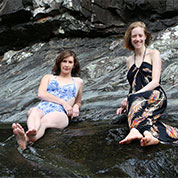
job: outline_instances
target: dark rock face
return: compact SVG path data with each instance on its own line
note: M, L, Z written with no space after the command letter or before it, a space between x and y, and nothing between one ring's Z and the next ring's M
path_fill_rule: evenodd
M93 37L100 36L106 36L114 34L123 35L124 32L129 23L138 20L143 20L151 31L157 32L178 23L178 4L176 0L161 0L157 1L151 0L114 0L110 1L106 0L85 0L81 1L77 0L42 1L34 0L35 1L27 0L2 0L0 8L0 27L1 25L0 34L0 52L1 54L10 49L19 49L32 42L47 41L54 37L60 37L75 36L73 37L89 36Z
M168 100L168 107L162 118L165 123L178 127L178 55L177 50L178 42L177 7L177 0L143 0L54 0L17 0L0 0L0 87L0 158L0 175L4 177L45 177L154 177L177 177L178 172L177 161L178 157L177 146L160 144L155 146L141 148L139 142L134 142L129 145L121 145L117 143L127 135L128 129L126 124L110 124L117 119L116 110L122 100L128 93L129 87L126 78L127 71L124 60L131 53L123 48L123 34L127 25L134 20L143 20L148 26L150 31L154 32L150 48L156 48L160 51L162 60L162 86L166 92ZM65 130L49 129L43 138L22 153L17 147L15 138L10 125L14 122L19 122L26 127L26 112L38 103L37 92L41 78L45 73L50 73L56 57L62 49L70 49L75 51L81 64L82 74L85 84L82 100L82 105L80 116L74 119Z
M126 78L127 68L126 70L125 61L126 57L130 54L127 50L123 48L123 39L119 39L116 37L109 37L107 38L74 38L54 39L44 43L37 43L18 51L11 50L4 54L3 58L0 64L0 74L1 80L0 82L1 90L0 117L1 122L10 122L19 121L24 122L26 119L26 113L30 107L34 106L39 101L37 97L37 90L42 76L47 73L50 73L56 57L62 49L71 49L75 51L80 61L82 72L82 77L85 82L85 86L83 96L83 103L80 120L92 119L90 120L101 120L114 119L116 116L115 112L121 101L128 93L129 87ZM176 108L178 106L177 97L178 70L177 43L178 36L177 33L177 25L157 35L149 48L156 48L160 50L163 64L162 79L162 86L166 91L168 98L168 110L170 117L176 118L177 115Z

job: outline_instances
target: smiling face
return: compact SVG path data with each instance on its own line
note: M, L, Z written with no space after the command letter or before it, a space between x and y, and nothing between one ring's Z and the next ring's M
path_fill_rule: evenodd
M66 75L71 74L72 70L74 66L74 57L73 56L69 56L69 57L64 58L61 63L60 65L61 71L61 73Z
M134 23L130 24L125 33L124 40L124 47L128 49L133 51L140 46L136 46L139 44L141 45L141 43L145 45L147 47L149 45L150 41L151 35L148 31L145 24L143 22L139 21L135 22L132 22Z
M145 44L146 36L143 28L141 27L134 27L136 28L132 29L131 34L131 42L134 48L137 49L142 48Z
M73 77L81 76L80 75L80 65L75 53L76 52L74 52L70 50L63 50L57 57L55 61L55 64L52 69L52 73L55 75L60 75L62 72L65 76L69 71L70 73Z

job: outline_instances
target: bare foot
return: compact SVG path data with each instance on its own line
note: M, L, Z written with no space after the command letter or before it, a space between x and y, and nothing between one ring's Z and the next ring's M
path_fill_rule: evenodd
M28 130L26 133L27 136L29 141L34 142L36 141L36 138L35 137L37 133L36 129L31 129L33 130Z
M140 142L141 146L145 146L154 145L159 143L159 140L157 138L153 137L153 136L150 132L146 131L144 133L144 137L142 138Z
M17 124L13 123L12 126L13 132L16 137L17 142L19 146L22 150L26 149L27 141L26 140L26 136L24 130L20 124Z
M14 122L12 125L12 126L13 131L16 127L17 129L17 126Z
M135 140L139 140L143 138L143 136L137 129L133 128L129 131L131 132L126 136L126 138L120 141L119 144L128 144L132 141Z

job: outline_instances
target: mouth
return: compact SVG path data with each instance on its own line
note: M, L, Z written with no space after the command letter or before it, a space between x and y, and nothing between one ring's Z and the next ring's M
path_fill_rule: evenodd
M142 44L142 41L139 41L135 42L136 45L138 45Z
M65 71L69 71L71 69L69 68L64 68Z

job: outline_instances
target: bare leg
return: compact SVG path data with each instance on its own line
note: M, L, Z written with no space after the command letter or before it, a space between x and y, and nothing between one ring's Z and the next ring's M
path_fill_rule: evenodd
M24 130L21 125L17 123L18 124L13 123L12 126L13 132L16 137L17 142L19 146L22 150L26 149L27 142L27 138L25 133Z
M148 131L146 131L142 134L144 134L144 137L141 139L140 144L141 142L141 146L145 146L154 145L159 143L159 140L157 138L153 137L153 135Z
M130 131L130 133L126 136L127 137L119 142L121 144L128 144L132 141L135 140L139 140L143 138L143 136L136 128L132 128Z
M36 139L35 137L37 133L37 132L40 128L41 124L41 119L44 115L44 114L40 109L36 108L31 108L28 113L28 117L27 121L28 131L26 133L29 142L33 142L37 140Z
M43 136L45 132L46 129L49 128L57 128L61 129L65 128L68 124L69 123L68 118L66 114L62 112L52 112L42 117L40 123L40 128L37 130L36 135L32 134L32 135L33 139L31 141L33 142L37 140ZM33 134L33 131L29 132L28 130L27 133L27 134L30 139L30 136L32 132Z

